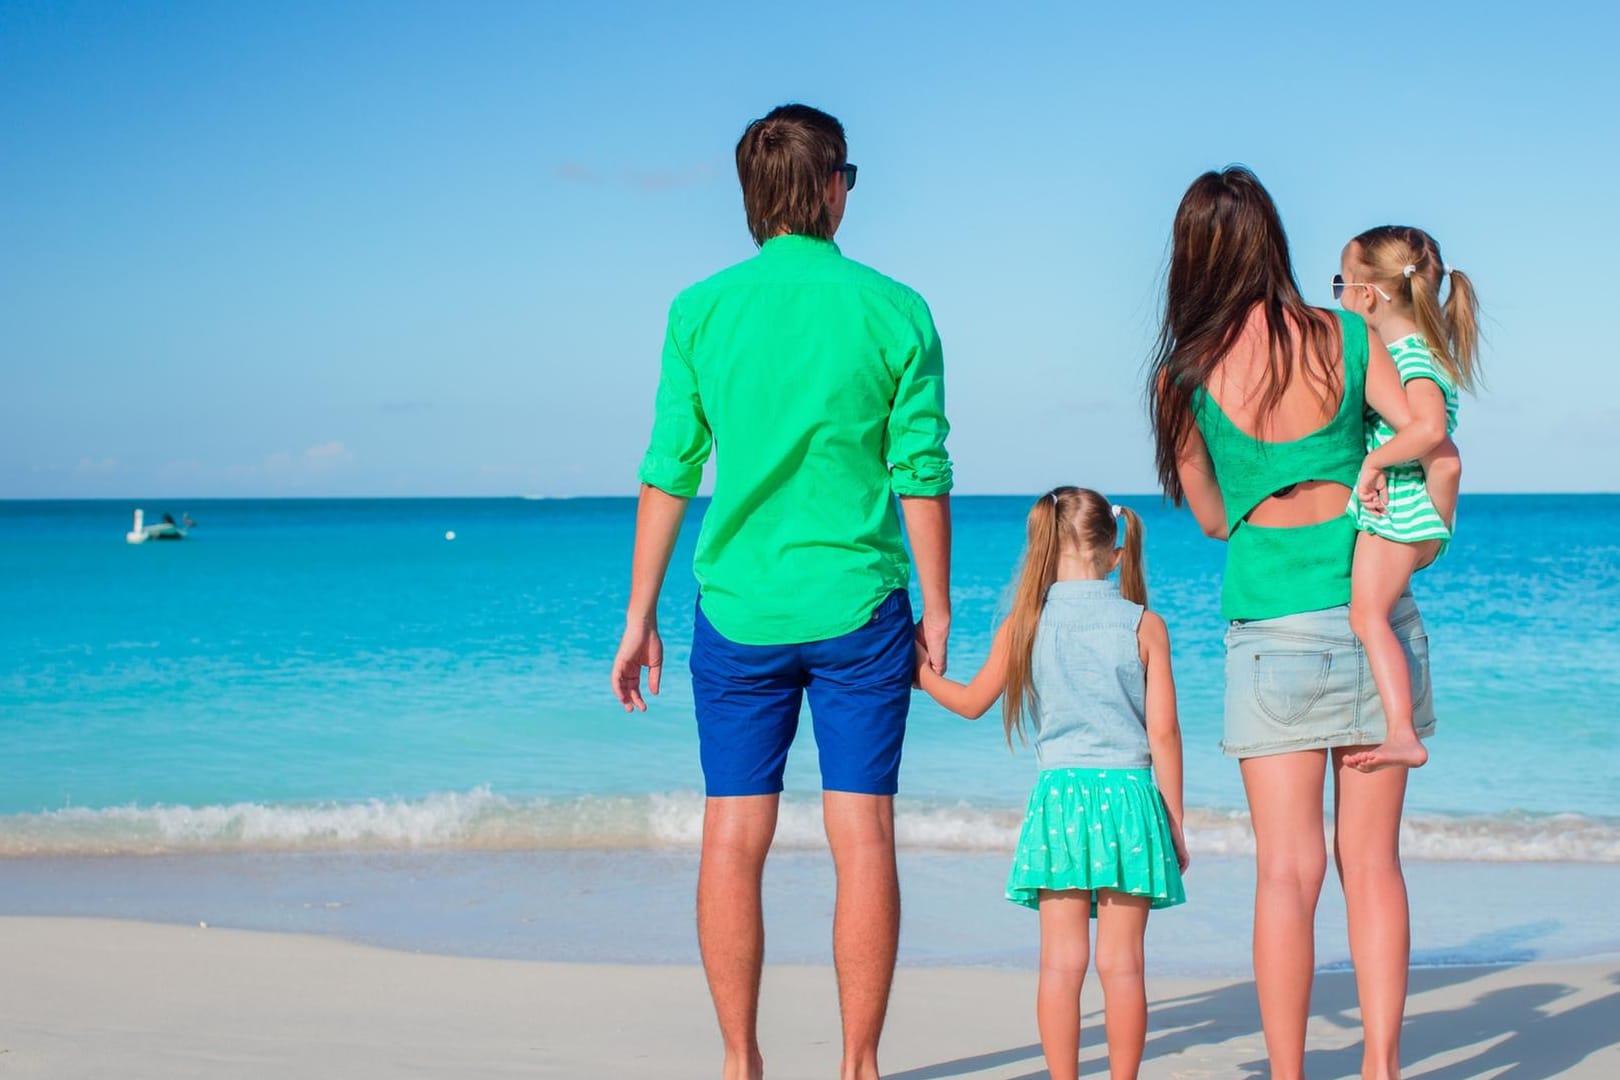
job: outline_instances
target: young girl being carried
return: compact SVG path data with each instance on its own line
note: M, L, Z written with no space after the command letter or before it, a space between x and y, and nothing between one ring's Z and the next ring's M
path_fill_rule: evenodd
M1451 540L1460 479L1460 462L1450 436L1457 424L1458 390L1472 390L1477 380L1478 304L1467 276L1445 265L1433 236L1414 227L1384 226L1361 233L1346 245L1332 287L1345 308L1364 317L1370 331L1386 342L1404 386L1411 419L1398 436L1385 417L1370 419L1367 429L1368 454L1347 511L1359 529L1352 571L1351 626L1363 645L1388 725L1382 745L1345 757L1346 764L1367 772L1391 766L1420 767L1429 756L1414 731L1408 662L1389 621L1394 605L1408 591L1413 573L1440 557ZM1443 277L1449 277L1450 291L1443 306L1439 299Z
M1028 542L1011 614L995 633L988 661L966 686L935 674L924 660L918 666L919 685L943 706L967 718L979 718L1001 697L1009 746L1016 731L1025 741L1025 717L1032 731L1040 770L1030 800L1005 894L1010 901L1039 910L1041 948L1036 1020L1052 1080L1071 1080L1078 1075L1081 987L1092 952L1089 920L1097 918L1095 964L1105 996L1105 1023L1111 1075L1117 1080L1136 1076L1144 1049L1147 1013L1143 969L1143 937L1149 910L1185 902L1181 874L1188 862L1182 830L1182 753L1167 629L1161 617L1146 609L1141 519L1092 490L1065 486L1041 496L1027 516ZM1118 567L1119 586L1106 579Z

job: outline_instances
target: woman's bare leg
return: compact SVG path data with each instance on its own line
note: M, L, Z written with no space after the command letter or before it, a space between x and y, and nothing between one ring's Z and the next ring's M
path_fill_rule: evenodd
M1299 1080L1303 1077L1305 1040L1314 967L1314 917L1326 866L1322 811L1322 797L1327 751L1312 750L1245 759L1240 763L1255 836L1257 870L1253 940L1255 981L1272 1080Z
M1406 997L1410 949L1408 900L1399 855L1399 830L1408 771L1395 769L1368 775L1349 765L1350 751L1334 750L1335 857L1346 900L1350 945L1364 1032L1363 1080L1395 1080L1399 1075L1399 1044Z

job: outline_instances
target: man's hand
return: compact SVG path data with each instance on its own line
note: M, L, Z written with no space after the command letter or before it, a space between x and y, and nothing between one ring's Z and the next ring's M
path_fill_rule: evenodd
M635 710L646 711L646 703L641 691L641 668L648 668L648 691L655 696L659 693L663 655L662 644L655 621L632 620L627 622L612 668L611 681L612 691L627 713Z
M1385 512L1387 480L1384 470L1364 464L1359 471L1356 487L1356 495L1362 506L1370 512L1381 515Z
M944 676L946 669L948 640L950 628L950 618L949 614L939 615L926 610L918 624L918 637L922 648L926 653L928 665L935 674Z

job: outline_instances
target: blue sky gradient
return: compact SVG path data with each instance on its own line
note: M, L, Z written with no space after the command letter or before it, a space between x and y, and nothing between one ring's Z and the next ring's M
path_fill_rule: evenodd
M756 4L391 3L3 3L0 22L0 497L629 494L648 428L667 301L683 286L751 253L730 156L745 121L786 100L812 102L844 120L861 174L839 242L846 253L918 288L931 302L945 345L959 492L1029 492L1063 480L1126 493L1154 488L1140 382L1156 325L1169 225L1182 190L1202 170L1237 161L1253 166L1279 200L1306 295L1326 305L1340 245L1360 229L1389 222L1425 226L1478 285L1486 312L1485 392L1464 402L1460 435L1470 491L1620 490L1617 346L1596 315L1613 307L1620 87L1615 14L1593 6L1196 4L1123 6L819 5L790 20Z

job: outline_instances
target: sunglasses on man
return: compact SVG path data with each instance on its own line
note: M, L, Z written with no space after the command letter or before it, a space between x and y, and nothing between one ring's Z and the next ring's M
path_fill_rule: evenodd
M1392 302L1390 295L1374 283L1346 282L1341 274L1334 274L1332 278L1332 295L1335 300L1341 299L1345 289L1352 287L1364 287L1374 289L1385 302Z
M857 172L857 165L850 163L845 163L833 168L832 173L841 173L844 175L846 191L852 191L856 184Z

